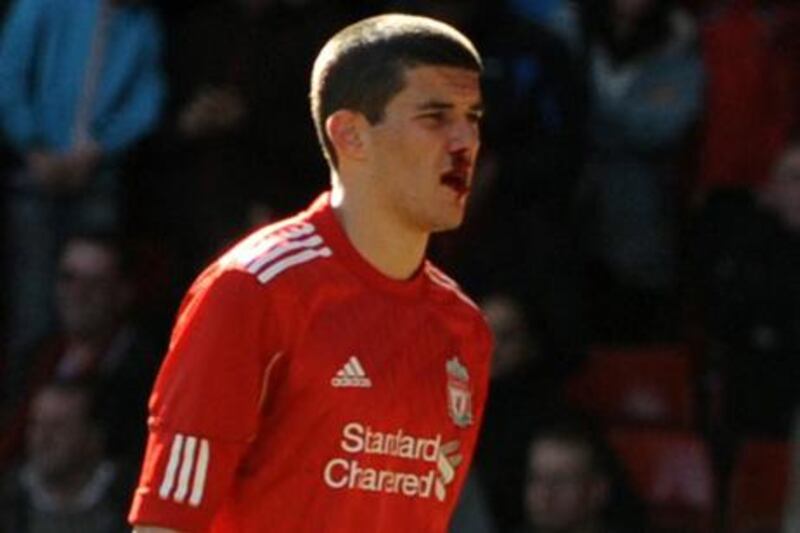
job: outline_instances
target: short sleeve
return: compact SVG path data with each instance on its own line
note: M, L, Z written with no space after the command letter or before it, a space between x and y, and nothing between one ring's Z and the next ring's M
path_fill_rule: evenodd
M224 499L240 459L257 432L268 371L281 354L280 328L276 322L278 315L269 311L269 293L250 275L243 271L204 274L194 285L181 308L173 333L168 353L160 371L150 399L149 437L140 480L129 517L132 523L154 525L185 530L205 529Z

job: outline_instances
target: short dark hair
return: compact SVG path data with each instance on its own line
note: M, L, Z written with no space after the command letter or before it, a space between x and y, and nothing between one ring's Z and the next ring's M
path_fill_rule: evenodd
M481 72L483 63L473 44L462 34L447 24L430 18L400 14L385 14L361 20L341 30L328 41L317 57L312 73L310 99L312 116L324 154L334 168L338 163L332 144L325 131L325 120L340 108L361 112L372 125L381 121L386 105L393 96L403 89L405 82L405 70L412 67L429 65L454 67Z

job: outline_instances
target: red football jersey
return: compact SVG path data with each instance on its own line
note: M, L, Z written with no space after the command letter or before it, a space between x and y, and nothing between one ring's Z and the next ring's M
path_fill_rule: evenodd
M237 532L445 532L473 454L487 391L491 335L479 311L448 278L427 261L410 281L396 281L383 276L358 254L342 230L324 194L304 213L257 231L227 252L197 279L181 307L167 355L151 396L148 444L140 481L129 517L132 522L192 531Z

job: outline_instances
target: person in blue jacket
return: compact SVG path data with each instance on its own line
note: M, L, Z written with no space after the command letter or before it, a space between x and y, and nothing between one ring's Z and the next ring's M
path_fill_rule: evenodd
M6 205L6 302L7 350L13 357L43 333L52 319L51 296L59 245L73 230L113 230L119 225L121 184L118 169L122 156L157 124L165 91L161 62L161 30L155 11L144 2L133 0L15 0L10 7L0 39L0 123L2 134L19 161L3 180Z

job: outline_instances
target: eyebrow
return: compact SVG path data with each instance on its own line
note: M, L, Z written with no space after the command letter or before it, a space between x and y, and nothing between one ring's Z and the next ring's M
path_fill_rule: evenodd
M455 108L454 104L436 100L430 100L422 103L416 106L416 111L430 111L449 110ZM470 106L470 111L473 112L484 113L484 107L482 103L478 103Z

